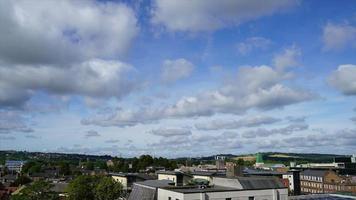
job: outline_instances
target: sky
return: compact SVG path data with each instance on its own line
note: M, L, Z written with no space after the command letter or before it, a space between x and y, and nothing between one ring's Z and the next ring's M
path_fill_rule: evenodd
M222 0L137 0L109 1L79 0L48 1L2 0L0 7L0 150L13 150L111 155L129 157L147 154L172 158L186 156L204 156L224 153L241 154L270 151L283 152L353 154L356 150L356 1L320 0Z

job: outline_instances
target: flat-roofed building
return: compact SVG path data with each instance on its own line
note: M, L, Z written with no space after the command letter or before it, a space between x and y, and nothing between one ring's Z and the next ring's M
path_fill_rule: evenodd
M170 180L174 182L175 184L175 186L182 186L188 184L189 182L193 177L192 175L179 171L159 171L155 173L158 175L158 180Z

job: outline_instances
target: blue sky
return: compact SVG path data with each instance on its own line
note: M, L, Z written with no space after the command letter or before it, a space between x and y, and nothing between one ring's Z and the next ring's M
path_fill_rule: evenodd
M253 153L259 151L306 152L353 154L356 146L356 58L356 1L337 1L269 0L262 3L257 0L203 0L185 1L165 0L137 1L49 1L38 4L28 1L5 1L0 2L0 150L17 150L135 156L146 153L158 156L176 157L210 155L220 153Z

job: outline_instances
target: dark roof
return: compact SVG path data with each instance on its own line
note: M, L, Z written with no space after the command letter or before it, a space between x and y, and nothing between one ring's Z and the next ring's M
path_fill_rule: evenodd
M173 175L181 175L190 176L192 175L179 171L157 171L156 174L160 174Z
M1 179L14 180L18 179L17 178L17 176L15 175L14 175L9 174L5 175L1 177L0 178Z
M301 175L312 176L321 177L325 176L325 175L327 171L325 170L314 170L308 169L306 170L301 172Z
M289 199L292 200L349 200L356 199L356 197L354 196L337 195L333 194L315 194L311 195L307 195L293 196L289 196Z
M148 174L140 173L109 173L110 176L128 177L135 177L145 180L149 180L156 179L156 177Z
M141 185L150 187L154 188L170 186L170 185L174 185L174 182L170 180L148 180L146 181L134 183L134 185Z
M244 172L244 174L251 175L269 175L274 176L274 175L276 176L285 174L285 173L273 171L262 170L246 169L242 172Z
M194 171L196 172L192 172L191 175L204 176L226 176L226 173L216 172L200 171Z
M238 179L244 190L245 189L249 190L262 189L270 189L285 188L285 187L282 182L277 179L278 178L266 177L239 177L236 179Z

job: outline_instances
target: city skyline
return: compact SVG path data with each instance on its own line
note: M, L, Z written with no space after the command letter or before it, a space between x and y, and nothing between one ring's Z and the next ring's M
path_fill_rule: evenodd
M257 0L243 1L230 1L198 0L194 2L157 0L143 1L45 1L38 5L28 1L6 1L0 1L0 150L19 150L53 152L120 155L128 157L144 154L169 157L200 156L229 153L239 154L270 151L283 152L353 154L356 147L356 21L355 2L350 0L341 4L335 0L326 1L280 0L269 0L262 4Z

